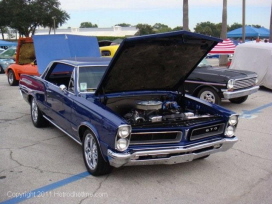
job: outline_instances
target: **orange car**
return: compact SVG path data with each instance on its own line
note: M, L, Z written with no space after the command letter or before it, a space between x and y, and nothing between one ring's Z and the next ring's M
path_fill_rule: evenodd
M19 38L18 43L16 54L16 60L14 64L9 65L7 69L6 68L6 73L8 80L9 85L12 86L18 85L18 83L20 79L20 75L23 74L35 75L39 76L41 74L39 74L36 62L36 58L35 53L34 46L32 38Z

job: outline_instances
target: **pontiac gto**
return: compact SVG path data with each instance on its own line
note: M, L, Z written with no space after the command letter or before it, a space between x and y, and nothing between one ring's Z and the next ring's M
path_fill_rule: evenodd
M113 59L100 57L90 58L80 58L64 60L55 60L51 61L41 76L22 75L20 82L20 90L24 98L30 105L31 118L34 126L39 127L45 126L48 121L54 125L82 146L82 152L86 168L92 175L101 175L109 173L113 167L132 165L173 164L192 161L205 158L212 154L230 149L238 139L234 134L238 121L238 115L221 107L185 94L183 84L186 78L220 39L210 37L185 31L179 31L159 34L128 38L123 41Z

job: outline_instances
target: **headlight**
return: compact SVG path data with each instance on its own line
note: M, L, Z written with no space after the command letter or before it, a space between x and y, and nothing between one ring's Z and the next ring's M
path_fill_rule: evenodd
M121 138L125 138L129 136L130 134L130 130L131 132L130 127L131 126L120 126L118 130L118 134Z
M225 130L225 136L230 137L234 136L235 130L238 123L238 115L231 115L229 118L226 129Z
M115 148L119 151L125 151L128 147L130 142L131 126L129 125L120 125L118 128L116 138L115 144Z
M233 89L234 87L234 82L236 82L232 79L231 78L228 82L227 87L229 89Z
M230 124L228 125L235 126L238 122L238 116L236 115L231 115L228 122Z
M127 139L126 139L120 138L122 139L117 140L117 142L116 146L119 151L123 151L127 149L129 143Z
M258 78L256 78L255 83L256 85L258 82Z
M235 136L234 135L235 129L236 128L232 126L228 126L225 131L225 135L229 137Z

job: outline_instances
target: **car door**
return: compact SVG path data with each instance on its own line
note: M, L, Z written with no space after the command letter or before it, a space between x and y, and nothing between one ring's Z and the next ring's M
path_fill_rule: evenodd
M74 94L66 88L70 85L69 84L74 68L72 65L61 63L54 63L52 68L48 74L46 78L46 106L49 108L48 115L53 122L68 133L71 133L71 124L70 126L71 118L71 112L73 104L73 97L70 97Z

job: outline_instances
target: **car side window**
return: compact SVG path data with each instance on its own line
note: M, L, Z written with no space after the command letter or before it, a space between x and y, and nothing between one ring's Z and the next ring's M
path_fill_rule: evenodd
M48 73L45 79L46 80L58 86L62 85L62 84L68 87L70 80L74 67L70 65L62 63L54 63L51 67L51 68Z

